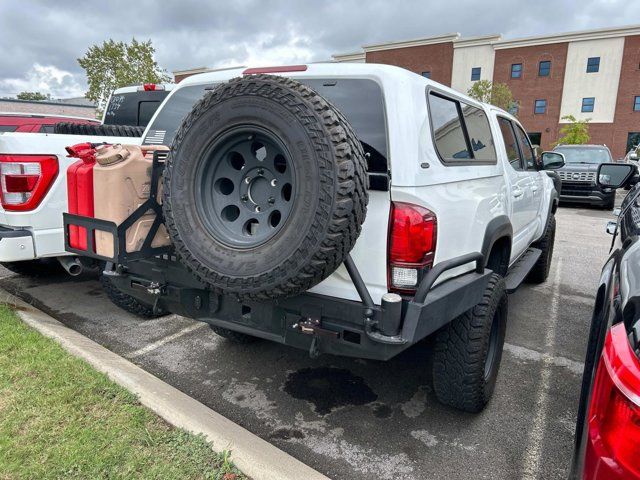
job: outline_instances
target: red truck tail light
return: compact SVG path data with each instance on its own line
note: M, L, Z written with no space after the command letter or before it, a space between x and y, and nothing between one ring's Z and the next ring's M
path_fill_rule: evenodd
M53 183L58 173L58 162L56 156L48 155L0 155L0 195L3 208L9 211L26 211L35 209L40 203Z
M388 285L389 291L401 293L414 293L423 270L432 265L436 247L437 229L437 222L435 214L426 208L412 204L400 202L392 202L390 217L388 259Z
M602 355L597 368L588 419L588 434L583 477L590 480L601 479L640 479L640 361L633 351L629 342L624 324L620 323L612 327L608 333Z
M137 91L161 91L165 90L165 89L164 85L160 85L152 83L146 83L139 87L138 87Z

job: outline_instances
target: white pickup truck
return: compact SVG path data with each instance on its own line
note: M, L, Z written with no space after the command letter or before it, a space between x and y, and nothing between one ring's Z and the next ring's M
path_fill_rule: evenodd
M561 168L563 155L546 151L537 159L521 123L510 114L398 67L370 64L317 64L217 72L188 77L175 88L150 123L144 142L172 145L166 161L154 160L154 179L163 174L162 219L174 245L162 254L151 247L152 233L139 253L117 250L109 259L85 252L110 263L105 273L120 290L151 306L204 321L218 334L242 343L258 337L309 350L312 356L324 353L387 360L429 335L435 335L433 368L434 390L442 402L473 413L482 409L493 393L507 326L507 296L525 279L541 283L547 278L553 251L558 194L544 169ZM125 230L108 220L65 215L65 225L112 232L115 245L124 245ZM153 180L149 200L158 208ZM145 204L132 218L151 207Z
M53 133L0 133L0 262L7 268L17 273L31 275L41 274L58 263L50 260L57 259L72 276L81 273L83 266L82 260L65 252L62 222L62 214L67 208L67 193L66 170L76 159L68 158L65 147L81 142L140 143L142 131L155 111L174 85L147 84L143 86L124 87L114 91L107 104L102 125L57 124Z

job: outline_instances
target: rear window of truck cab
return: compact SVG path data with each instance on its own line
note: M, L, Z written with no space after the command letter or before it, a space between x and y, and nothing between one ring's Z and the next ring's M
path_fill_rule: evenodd
M318 79L296 78L297 81L312 88L340 110L351 124L363 146L367 160L369 172L386 174L388 170L387 137L386 120L382 89L375 81L367 79ZM212 88L212 84L187 86L176 90L160 111L147 132L143 144L158 144L171 145L176 132L185 116L190 112L196 102L202 98L204 94ZM371 177L372 188L377 189L373 184L375 180Z
M104 124L110 125L146 126L155 112L169 92L164 90L143 91L139 91L115 94L111 97L104 116Z
M495 164L497 160L496 151L487 116L483 110L459 100L434 92L428 92L428 102L432 134L436 150L444 164Z

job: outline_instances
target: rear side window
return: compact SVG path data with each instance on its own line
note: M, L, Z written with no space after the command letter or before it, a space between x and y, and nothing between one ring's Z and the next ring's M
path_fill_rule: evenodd
M138 108L138 124L146 126L159 106L162 101L140 101Z
M15 125L0 125L0 132L12 132L16 131L18 127Z
M429 96L429 107L432 131L436 149L443 162L448 163L497 163L494 143L487 117L483 110L477 108L462 102L431 92Z
M42 125L39 130L39 133L54 133L54 125Z

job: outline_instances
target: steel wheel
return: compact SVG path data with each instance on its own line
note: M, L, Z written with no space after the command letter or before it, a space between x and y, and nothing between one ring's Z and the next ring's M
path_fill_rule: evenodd
M244 249L257 247L277 235L285 224L290 214L295 196L293 163L286 148L275 135L264 129L250 125L237 127L219 137L206 151L196 176L196 205L199 215L210 235L227 246Z

